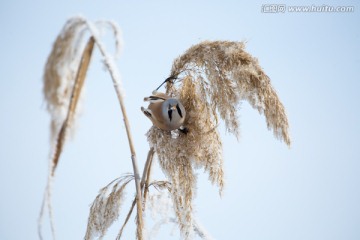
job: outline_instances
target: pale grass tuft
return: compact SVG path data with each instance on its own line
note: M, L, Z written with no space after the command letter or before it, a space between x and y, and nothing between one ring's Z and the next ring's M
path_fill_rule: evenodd
M105 235L107 230L118 217L120 212L120 208L123 201L124 191L125 188L130 181L134 180L134 176L131 174L127 174L113 181L109 184L100 190L99 193L92 204L90 210L85 238L87 240L97 238L102 239Z
M226 129L235 136L239 136L238 110L242 100L246 100L261 114L265 115L268 128L273 130L274 135L290 146L290 138L288 132L288 122L285 110L270 82L269 77L264 73L257 60L244 50L244 44L240 42L217 41L213 42L205 41L192 47L174 61L170 75L172 79L177 79L178 84L169 81L166 86L168 95L179 98L185 108L187 113L184 125L190 130L188 134L179 133L175 134L152 127L147 134L150 146L154 148L158 156L160 165L172 184L171 195L174 205L175 211L182 235L185 239L189 238L189 233L193 227L192 204L196 186L196 179L194 168L202 166L209 175L209 179L213 184L217 184L221 195L224 183L222 144L217 128L220 118L224 121Z

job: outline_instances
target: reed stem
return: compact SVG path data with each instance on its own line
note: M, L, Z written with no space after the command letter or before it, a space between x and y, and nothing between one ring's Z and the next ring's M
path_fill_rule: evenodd
M123 116L124 123L127 135L131 156L135 180L136 193L137 213L137 236L139 240L143 240L143 232L142 232L144 225L143 226L142 203L142 197L140 183L140 177L136 158L136 154L132 136L130 130L130 126L124 102L123 94L120 85L121 83L120 76L114 64L110 55L108 54L100 40L97 39L97 35L94 34L95 41L100 51L104 58L104 62L111 76L113 83L114 88L120 105ZM89 25L90 30L94 29Z

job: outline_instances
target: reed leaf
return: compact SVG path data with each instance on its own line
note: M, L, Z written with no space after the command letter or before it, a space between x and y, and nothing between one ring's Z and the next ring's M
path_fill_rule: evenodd
M65 140L67 130L73 119L79 99L82 88L84 84L85 79L87 70L89 66L90 61L94 45L94 38L91 37L88 42L84 50L75 80L71 97L68 111L67 116L65 120L62 125L56 140L55 149L54 155L52 160L53 164L52 174L53 176L58 163L60 155L62 151Z

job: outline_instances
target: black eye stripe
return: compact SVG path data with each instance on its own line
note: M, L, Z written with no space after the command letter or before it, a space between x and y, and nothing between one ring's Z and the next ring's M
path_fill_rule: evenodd
M168 111L168 116L171 122L172 118L172 110L170 108Z
M182 112L179 106L179 104L177 104L176 107L177 111L181 118L183 117Z

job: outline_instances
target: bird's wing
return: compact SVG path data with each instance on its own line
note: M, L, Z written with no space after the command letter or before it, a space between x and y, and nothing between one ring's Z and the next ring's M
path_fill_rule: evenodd
M164 101L170 97L165 94L160 92L158 92L148 97L146 97L145 96L144 101L149 101L151 103L159 103Z
M152 118L155 118L153 119L161 124L165 124L166 123L166 119L164 119L162 112L162 102L157 102L155 103L150 103L150 105L148 107L149 110L151 110Z

